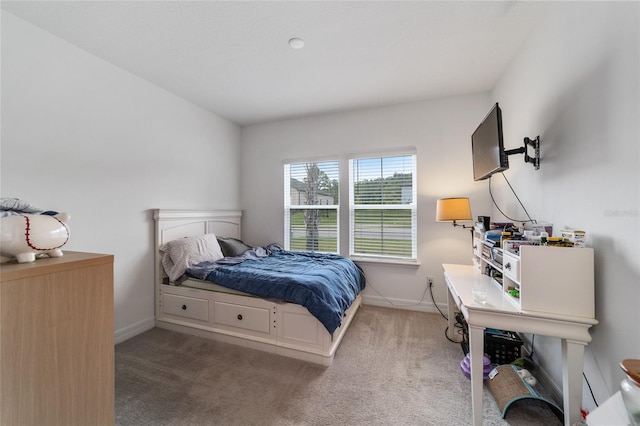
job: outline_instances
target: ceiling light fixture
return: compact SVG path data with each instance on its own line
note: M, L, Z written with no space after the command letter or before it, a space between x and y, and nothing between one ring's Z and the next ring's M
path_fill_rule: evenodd
M302 39L298 38L291 38L288 42L289 46L294 49L300 49L304 46L304 42Z

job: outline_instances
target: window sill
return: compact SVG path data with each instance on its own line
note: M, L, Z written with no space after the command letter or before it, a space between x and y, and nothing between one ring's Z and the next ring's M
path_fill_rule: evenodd
M402 259L395 259L375 257L351 256L350 257L351 260L357 263L361 263L376 264L397 266L406 267L414 267L416 268L420 266L420 262L418 260Z

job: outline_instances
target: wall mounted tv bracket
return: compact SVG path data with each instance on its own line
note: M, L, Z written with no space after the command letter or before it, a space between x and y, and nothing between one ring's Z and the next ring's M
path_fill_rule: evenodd
M526 154L524 159L525 163L532 163L535 169L538 170L540 167L540 136L537 136L534 140L527 137L524 138L524 146L519 148L514 149L505 151L505 155L509 156L515 154ZM534 150L534 157L529 156L528 151L530 145Z

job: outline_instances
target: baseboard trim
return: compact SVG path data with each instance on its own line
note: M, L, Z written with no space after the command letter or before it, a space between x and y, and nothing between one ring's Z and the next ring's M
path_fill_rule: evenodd
M380 296L372 295L364 295L362 304L368 305L415 311L434 313L439 313L434 304L430 301L424 301L417 303L416 301L394 298L384 298ZM442 312L446 312L447 308L446 304L443 306L437 306Z
M114 344L118 344L155 327L155 317L150 317L126 327L120 329L115 331L114 336Z
M539 366L536 366L536 369L531 373L540 381L543 388L549 391L551 398L555 403L561 407L563 407L563 395L562 388L557 385L553 380L546 370Z
M546 391L550 394L550 399L556 403L559 407L563 407L563 394L562 387L557 384L548 373L545 369L538 365L536 365L534 370L531 371L532 374ZM523 345L522 350L522 355L530 358L531 355L526 345Z

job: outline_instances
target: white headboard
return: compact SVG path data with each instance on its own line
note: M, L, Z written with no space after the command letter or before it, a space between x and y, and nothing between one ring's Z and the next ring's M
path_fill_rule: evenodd
M231 237L241 239L241 224L242 212L238 210L170 210L156 209L152 211L155 224L155 249L156 283L161 283L166 275L163 270L159 248L163 244L172 240L185 237L190 237L213 232L218 237Z

